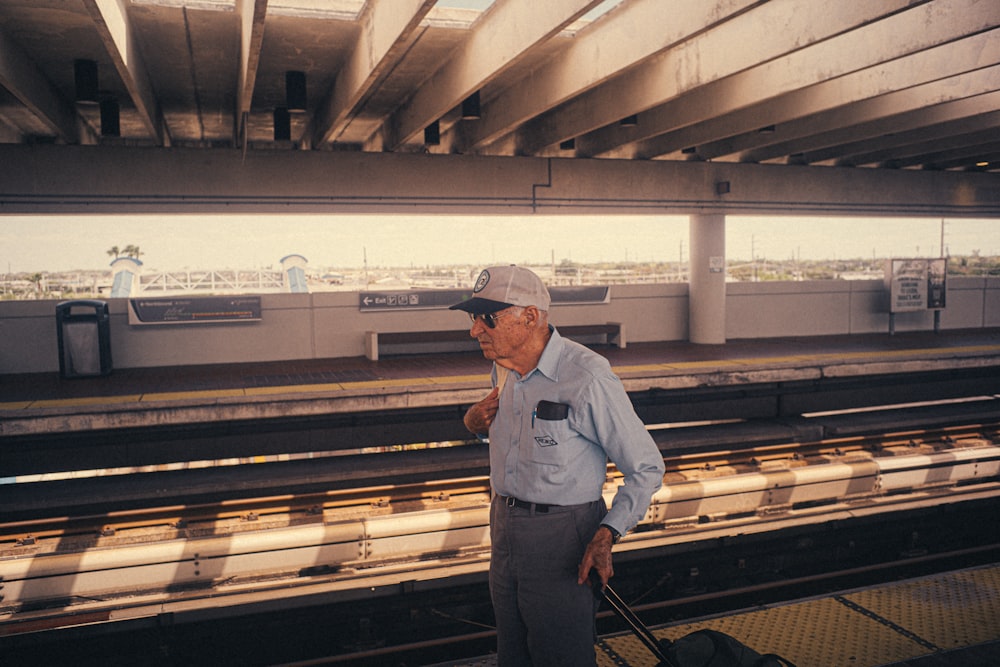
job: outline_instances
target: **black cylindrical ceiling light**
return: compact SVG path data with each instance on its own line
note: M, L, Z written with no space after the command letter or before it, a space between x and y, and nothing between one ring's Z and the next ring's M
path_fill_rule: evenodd
M278 107L273 111L273 119L274 141L291 141L291 118L288 108Z
M74 63L75 97L76 101L81 103L96 104L99 102L98 84L98 69L96 61L85 59L76 59Z
M462 119L481 119L481 111L480 92L477 90L464 100L463 101L461 107L461 115Z
M120 128L120 108L116 99L112 97L104 97L100 102L101 136L108 137L118 137L121 135Z
M288 71L285 73L286 95L286 106L289 111L306 111L307 107L307 98L306 75L303 71Z
M424 145L440 145L440 126L439 121L435 121L424 128Z

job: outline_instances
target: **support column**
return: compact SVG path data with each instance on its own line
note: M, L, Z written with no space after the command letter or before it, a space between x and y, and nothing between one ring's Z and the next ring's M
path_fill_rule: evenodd
M726 296L725 247L725 216L721 214L690 215L689 224L690 249L689 314L689 341L698 344L725 344L725 300Z

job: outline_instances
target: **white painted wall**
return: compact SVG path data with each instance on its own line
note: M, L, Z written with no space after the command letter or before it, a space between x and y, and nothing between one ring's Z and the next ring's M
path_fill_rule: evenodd
M110 299L112 356L115 368L132 368L363 356L365 330L394 331L459 329L468 325L466 315L448 309L360 312L357 292L334 293L262 295L262 320L258 322L145 326L129 326L125 299ZM881 281L814 281L810 282L734 283L727 284L725 332L728 339L875 333L888 333L887 299ZM686 284L612 286L610 303L553 307L550 319L556 326L600 322L623 322L629 343L687 340L688 334L688 289ZM0 302L0 374L58 371L55 300ZM941 329L1000 328L1000 278L948 278L947 308L941 315ZM929 312L896 314L896 332L933 329L933 314Z

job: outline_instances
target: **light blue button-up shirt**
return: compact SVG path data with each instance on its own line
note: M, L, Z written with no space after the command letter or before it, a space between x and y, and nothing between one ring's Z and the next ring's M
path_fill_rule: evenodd
M634 409L621 382L603 357L581 345L562 338L554 328L536 368L523 377L511 370L500 395L498 412L490 429L491 484L496 493L530 502L559 505L575 505L600 499L609 458L624 476L624 483L615 494L608 516L602 521L622 534L634 527L647 511L652 496L662 485L664 468L662 456ZM542 419L537 410L540 400L569 406L565 419ZM549 407L542 415L556 416L564 410ZM493 377L495 384L497 371L494 366Z

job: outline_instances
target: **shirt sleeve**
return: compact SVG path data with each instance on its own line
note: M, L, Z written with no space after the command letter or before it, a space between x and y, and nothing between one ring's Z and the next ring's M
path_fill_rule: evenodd
M609 369L607 373L599 375L585 389L582 404L588 407L581 415L581 423L577 426L603 448L610 460L623 475L624 481L614 496L609 513L602 521L623 535L641 520L648 509L653 495L662 485L665 470L662 456L654 441L637 415L620 380Z

